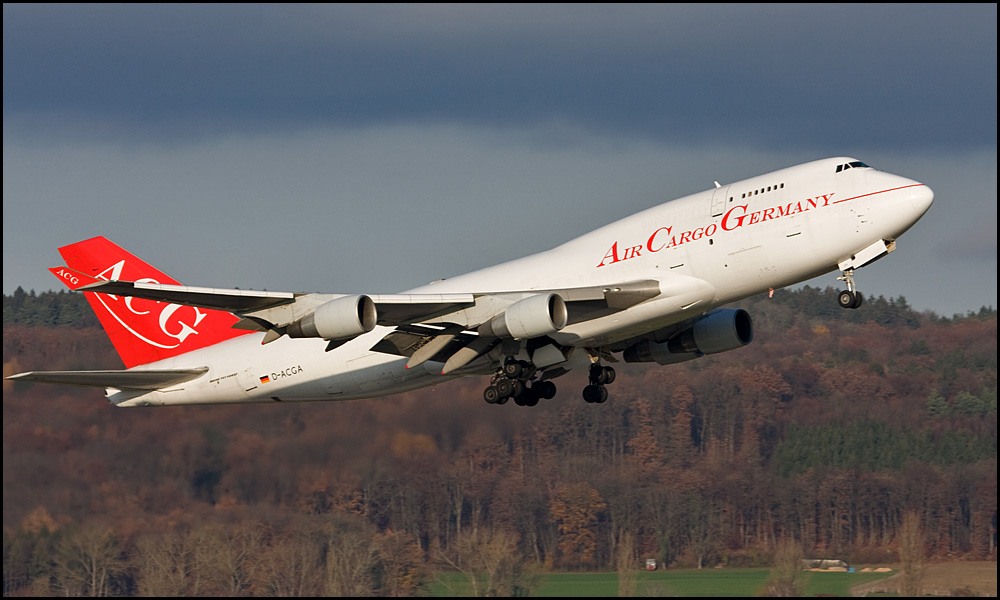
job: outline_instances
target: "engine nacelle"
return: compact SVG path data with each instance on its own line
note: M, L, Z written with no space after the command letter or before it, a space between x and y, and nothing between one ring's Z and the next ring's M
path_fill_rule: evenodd
M478 331L480 335L492 337L522 339L538 337L560 331L568 322L568 313L564 300L556 293L534 295L516 302L506 309L504 313L479 326Z
M373 301L366 294L341 297L322 304L312 313L287 326L286 333L291 338L320 338L328 340L348 339L372 330L377 322L377 312Z
M749 344L753 338L753 324L749 313L742 309L719 309L709 313L687 328L665 342L659 343L649 340L644 340L626 349L623 355L626 362L656 362L663 365L681 362L702 356L735 349Z

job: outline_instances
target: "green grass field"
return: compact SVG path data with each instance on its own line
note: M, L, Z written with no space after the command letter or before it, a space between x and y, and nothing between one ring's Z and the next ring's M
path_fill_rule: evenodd
M636 596L645 597L670 596L701 597L752 597L760 595L770 575L770 569L689 569L638 573ZM532 595L540 597L613 597L618 596L618 575L614 572L600 573L549 573L540 576L540 582ZM814 596L819 594L849 597L851 587L883 578L890 574L805 572L803 576L806 585L803 596ZM465 596L472 593L463 578L455 574L440 574L431 589L431 595L437 597Z

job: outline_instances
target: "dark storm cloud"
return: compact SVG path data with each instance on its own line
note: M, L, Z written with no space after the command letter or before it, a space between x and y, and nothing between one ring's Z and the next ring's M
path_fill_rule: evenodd
M676 143L707 140L778 147L860 145L889 148L991 147L996 145L996 4L975 6L873 5L771 6L448 6L4 6L4 126L36 131L46 123L104 135L179 136L232 132L245 133L321 125L367 125L389 122L457 122L516 127L560 121L597 132L647 136Z

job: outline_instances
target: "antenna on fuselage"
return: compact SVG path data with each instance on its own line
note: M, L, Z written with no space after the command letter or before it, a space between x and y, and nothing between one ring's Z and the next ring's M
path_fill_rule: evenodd
M721 186L718 181L714 181L715 187L717 188L721 188Z

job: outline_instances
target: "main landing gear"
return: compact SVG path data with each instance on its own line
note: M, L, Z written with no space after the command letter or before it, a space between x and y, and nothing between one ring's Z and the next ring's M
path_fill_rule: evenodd
M504 404L511 399L519 406L536 406L540 399L552 399L556 393L556 385L549 380L532 380L538 369L529 362L511 359L507 359L492 377L490 385L483 391L484 400L490 404ZM590 365L589 376L589 384L583 389L583 399L589 403L605 403L608 398L608 392L605 386L615 381L616 375L614 368L595 363Z
M586 402L591 403L604 403L608 398L608 394L607 390L604 386L611 383L615 380L616 374L613 368L600 365L598 362L591 365L589 375L589 384L583 389L583 397Z
M842 308L856 309L862 305L864 299L862 294L856 288L853 276L854 268L843 270L843 276L837 278L846 282L848 289L841 291L838 295L838 303Z
M511 397L518 406L536 406L540 399L550 399L554 397L556 392L556 385L549 381L538 381L532 382L531 379L537 370L530 362L508 359L494 375L489 386L484 391L484 400L491 404L505 404Z

